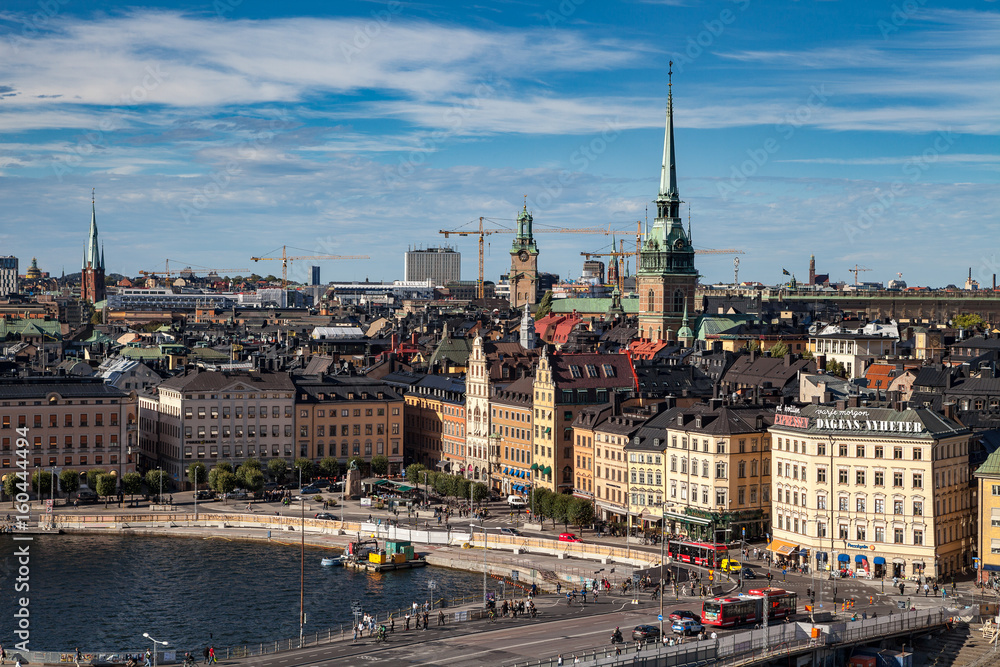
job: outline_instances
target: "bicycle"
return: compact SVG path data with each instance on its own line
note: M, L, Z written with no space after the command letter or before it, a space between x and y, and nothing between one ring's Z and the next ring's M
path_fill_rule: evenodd
M497 616L495 611L491 609L489 612L488 617L490 623L495 623L497 620Z

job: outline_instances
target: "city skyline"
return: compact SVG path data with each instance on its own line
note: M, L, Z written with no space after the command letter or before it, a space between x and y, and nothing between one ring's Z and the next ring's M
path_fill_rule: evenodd
M627 246L656 194L663 138L667 62L672 60L678 182L696 248L742 248L740 279L774 284L786 268L803 282L813 253L820 273L852 283L854 263L872 268L859 279L886 282L900 274L911 285L961 284L969 271L987 287L1000 262L993 240L997 229L996 54L1000 15L972 3L952 3L944 10L915 1L872 8L861 2L770 7L742 1L694 5L683 2L588 3L584 0L499 6L356 2L334 8L311 2L284 9L246 0L220 0L207 4L146 3L145 7L97 12L68 3L11 2L0 16L0 183L5 201L4 250L53 274L77 272L89 225L91 188L97 189L97 221L106 250L107 272L133 275L162 267L166 256L203 267L246 267L262 275L280 273L279 263L255 264L248 259L287 244L315 254L372 255L369 261L295 263L288 276L307 283L310 264L320 263L326 280L401 279L406 248L450 244L462 253L463 279L476 277L475 237L446 241L439 233L485 217L510 229L526 195L538 231L547 227L607 227L628 230ZM607 236L542 234L538 269L572 278L580 276L583 252L609 251ZM486 279L509 270L509 235L487 239ZM705 282L732 281L732 256L699 256L695 262Z

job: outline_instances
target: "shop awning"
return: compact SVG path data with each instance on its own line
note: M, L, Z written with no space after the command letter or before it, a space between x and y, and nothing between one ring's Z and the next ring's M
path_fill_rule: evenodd
M671 520L686 523L704 526L710 525L711 521L708 519L666 511L663 514L663 518L669 521Z
M401 485L397 487L397 490L401 492L405 492L412 491L413 487L406 485Z
M924 567L924 563L919 561L915 561L910 565L915 568L922 568Z
M850 559L849 555L845 554L839 554L838 557L838 562L848 562L851 560Z
M855 563L862 563L866 561L866 555L862 555L858 554L860 555L855 555Z
M778 540L774 540L768 545L767 550L775 552L777 554L787 556L798 549L798 545Z
M886 562L884 557L874 557L873 561L875 565L884 565Z
M371 486L380 486L385 485L391 483L387 480L383 479L380 479L370 483Z
M825 552L817 552L816 557L817 561L821 561L824 562L828 560L828 554Z
M894 558L892 562L895 564L901 564L899 565L905 564L905 560L901 558Z
M544 470L541 472L546 475L550 475L552 471L551 467L549 466L545 466Z
M538 464L533 462L530 468L532 470L538 470L539 468Z

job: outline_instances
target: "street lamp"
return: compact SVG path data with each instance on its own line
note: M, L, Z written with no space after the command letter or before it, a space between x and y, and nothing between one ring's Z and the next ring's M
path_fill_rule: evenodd
M143 633L143 636L153 642L153 667L156 667L157 661L157 645L161 645L165 646L169 645L167 641L159 641L154 639L147 633Z
M483 554L483 598L484 610L487 606L487 555L488 541L486 529L482 519L480 519L484 537ZM475 524L470 522L470 532L474 533Z

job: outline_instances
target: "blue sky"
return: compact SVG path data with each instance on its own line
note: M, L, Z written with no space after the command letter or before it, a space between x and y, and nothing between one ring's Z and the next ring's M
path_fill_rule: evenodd
M679 189L690 210L696 247L743 249L739 279L778 283L783 267L805 278L810 253L833 279L854 280L846 270L857 263L872 269L861 278L888 281L899 272L909 285L959 284L969 272L987 284L1000 269L998 213L1000 10L996 2L830 2L694 1L324 2L275 3L251 0L143 4L7 0L0 12L0 250L54 273L78 271L89 222L92 187L109 271L133 274L172 262L279 274L279 264L248 261L287 243L298 254L370 254L371 261L320 262L325 280L402 278L404 250L444 243L439 233L487 217L489 225L510 227L526 195L537 227L598 227L634 230L656 194L661 158L668 61L674 60L674 95ZM539 234L540 269L576 278L581 270L580 251L607 251L611 240L603 235ZM494 280L509 264L509 235L488 237L486 277ZM732 280L732 255L698 257L704 282ZM450 240L463 254L463 278L476 277L475 237ZM310 262L296 262L289 275L305 280Z

